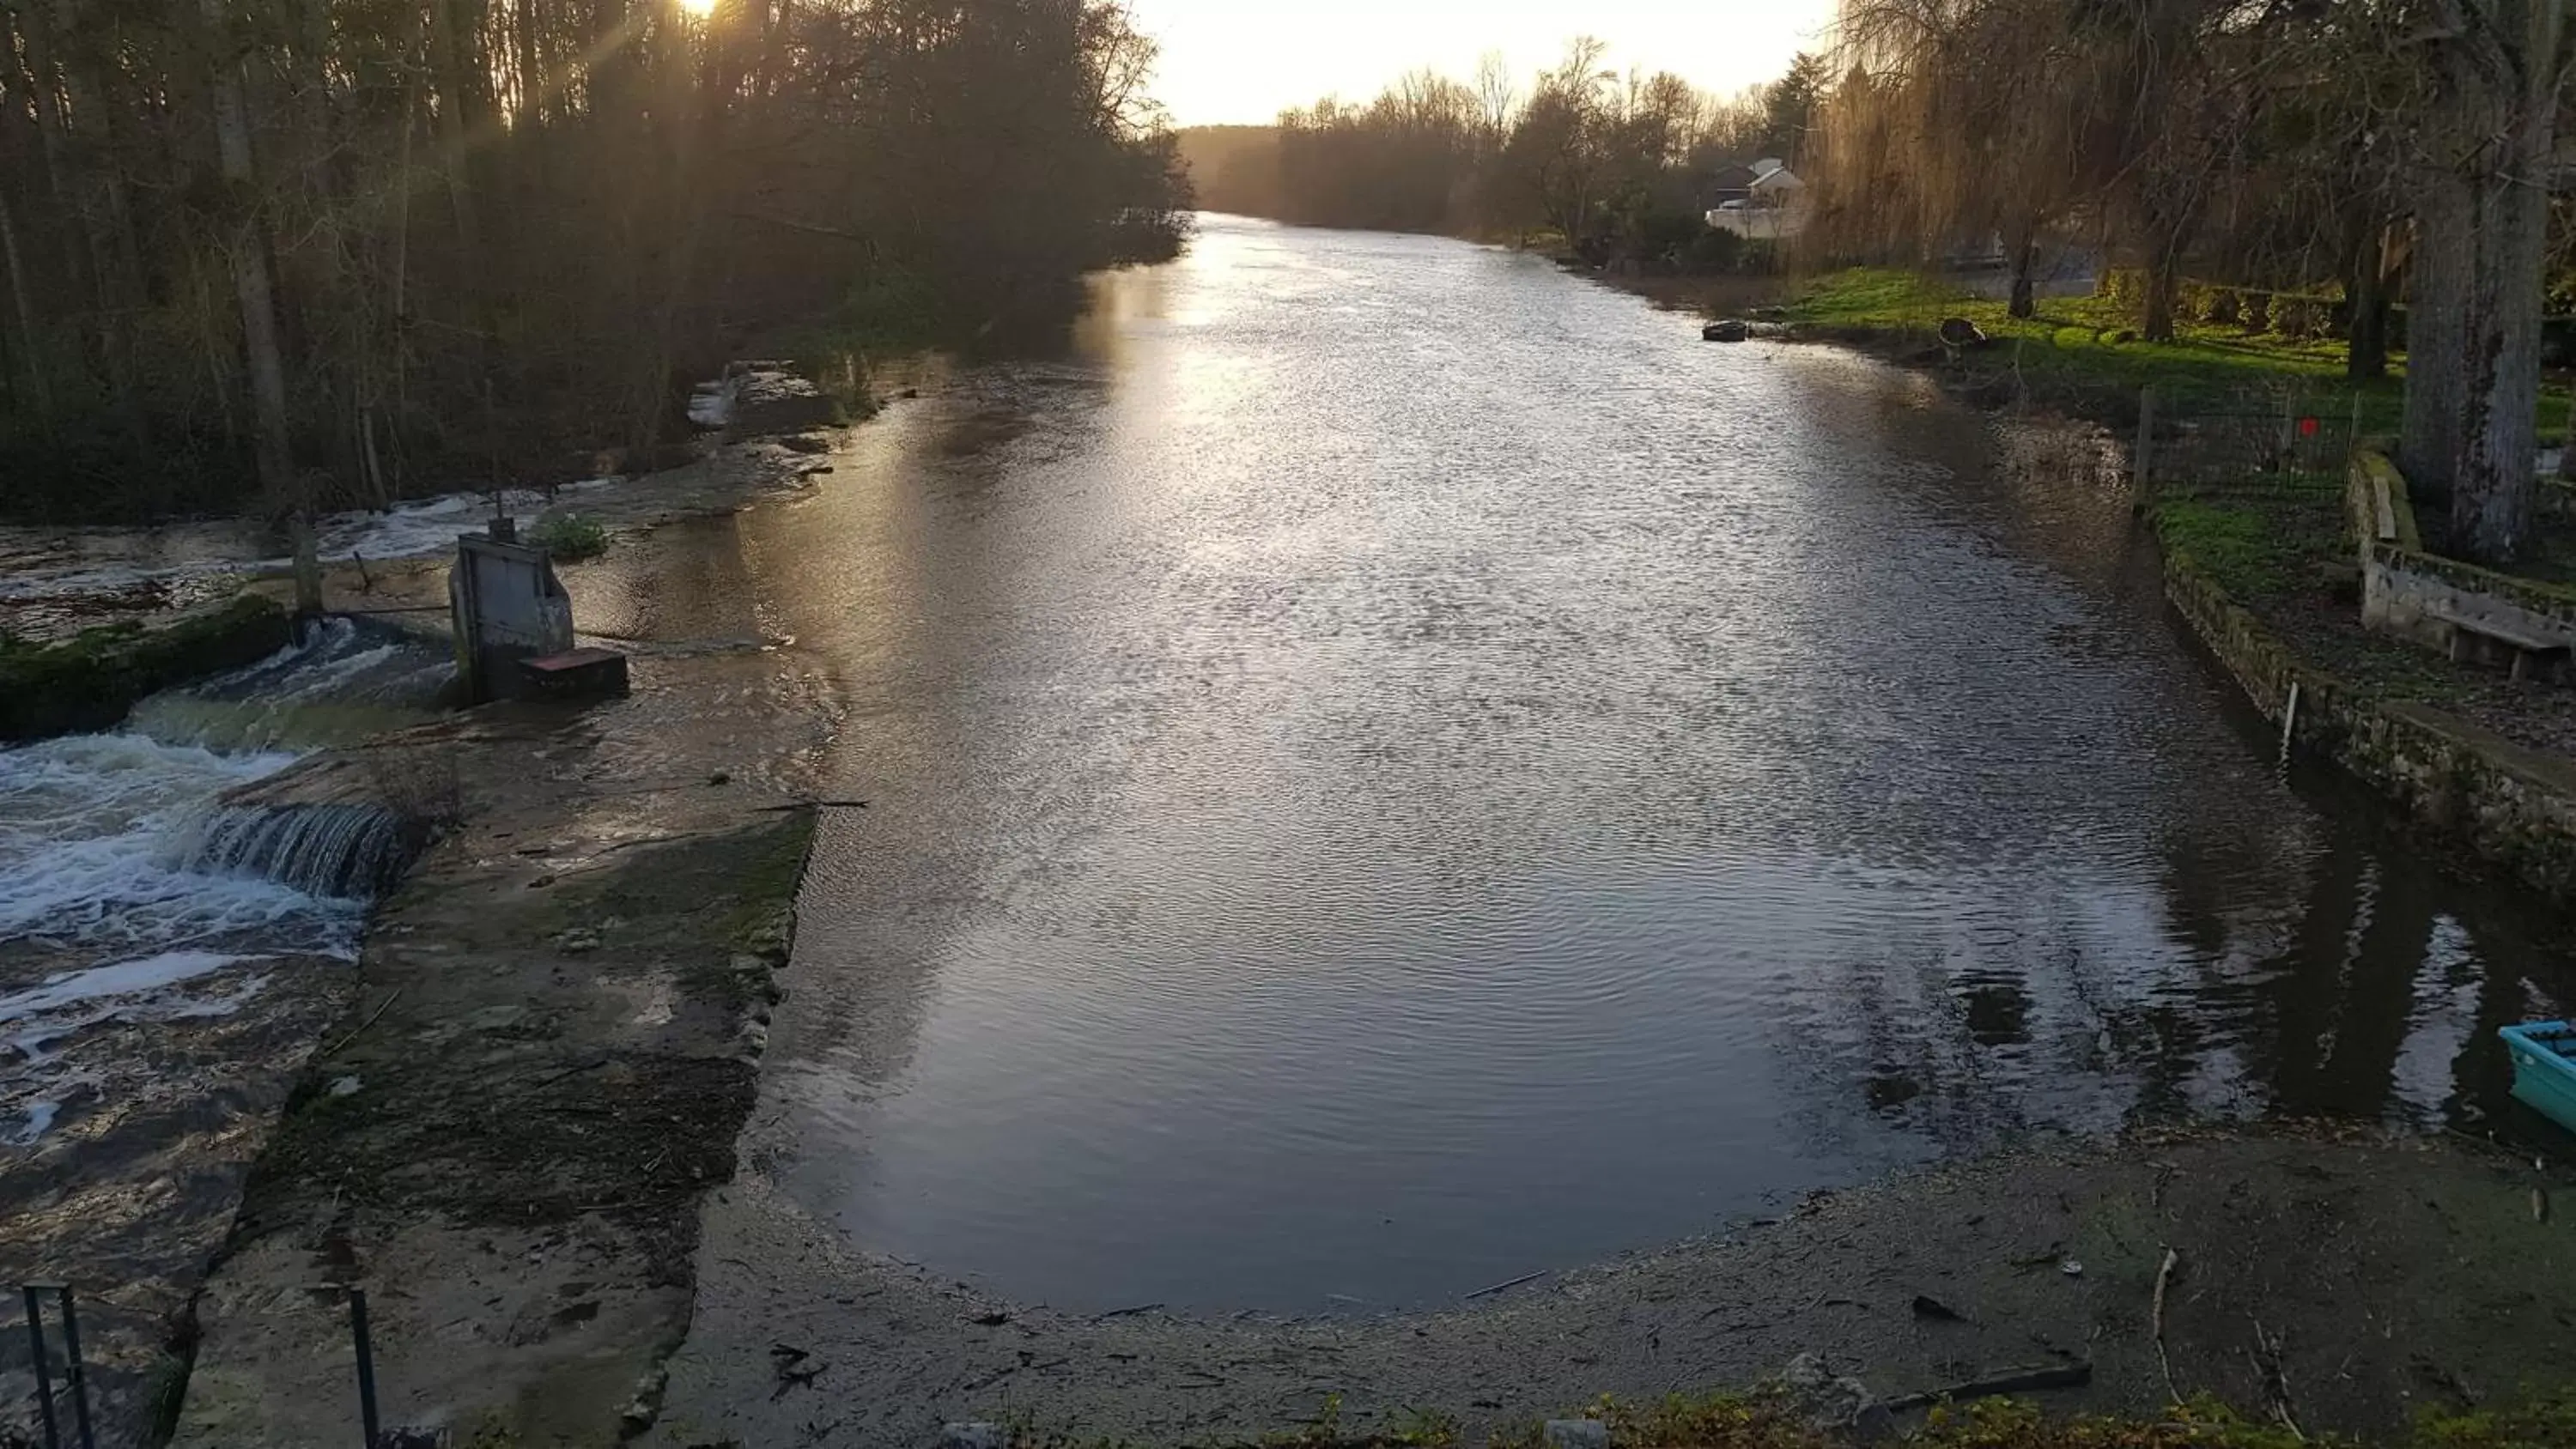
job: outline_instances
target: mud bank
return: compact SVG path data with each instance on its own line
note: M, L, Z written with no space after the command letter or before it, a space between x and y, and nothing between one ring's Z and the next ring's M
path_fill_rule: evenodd
M2576 1277L2576 1226L2536 1215L2532 1164L2449 1141L2318 1130L2243 1136L2142 1136L2108 1144L2039 1146L1809 1199L1786 1218L1506 1289L1454 1310L1362 1320L1201 1319L1138 1309L1089 1319L993 1300L918 1269L854 1252L833 1229L798 1213L754 1171L713 1200L701 1260L763 1265L759 1274L711 1274L652 1445L931 1444L944 1421L983 1419L1019 1424L1039 1438L1231 1445L1314 1424L1328 1395L1340 1395L1344 1431L1364 1435L1419 1409L1454 1414L1470 1437L1584 1406L1606 1392L1627 1401L1748 1384L1813 1351L1887 1398L1962 1383L2004 1368L2089 1363L2090 1386L2033 1396L2053 1409L2156 1413L2178 1392L2210 1392L2259 1415L2268 1411L2255 1328L2281 1339L2297 1418L2310 1431L2387 1432L2423 1407L2494 1403L2558 1375ZM2168 1386L2150 1327L2155 1281L2168 1246L2178 1254L2163 1325L2174 1378Z

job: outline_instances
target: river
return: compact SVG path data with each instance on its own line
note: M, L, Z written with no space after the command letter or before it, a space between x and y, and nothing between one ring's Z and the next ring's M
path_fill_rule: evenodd
M848 695L839 784L872 807L831 817L811 869L764 1111L788 1191L863 1247L1056 1306L1365 1310L1446 1301L1485 1284L1708 1230L1815 1188L2033 1131L2106 1132L2141 1122L2324 1113L2409 1123L2514 1126L2492 1028L2570 999L2566 959L2504 893L2451 881L2325 783L2285 782L2258 723L2162 607L2153 552L2078 434L1998 425L1911 374L1828 348L1703 345L1693 324L1519 254L1428 238L1302 230L1214 217L1180 263L1108 276L1064 356L973 369L858 433L829 488L741 523L750 568L785 581L782 627L829 661Z
M1775 1211L1801 1193L2029 1134L2322 1113L2416 1126L2520 1131L2492 1028L2576 1000L2559 927L2507 892L2451 878L2330 781L2280 772L2262 728L2162 606L2155 557L2085 434L1966 411L1919 376L1829 348L1703 345L1694 324L1521 255L1439 239L1327 232L1213 217L1181 262L1109 275L1061 354L958 368L850 436L817 488L728 518L678 524L613 554L584 596L585 628L702 616L827 678L840 726L832 793L870 803L825 814L749 1143L794 1200L862 1247L1058 1307L1361 1312L1423 1304Z

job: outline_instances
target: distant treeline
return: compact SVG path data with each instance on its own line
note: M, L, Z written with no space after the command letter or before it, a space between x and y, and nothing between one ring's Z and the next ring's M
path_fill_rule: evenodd
M1671 73L1610 69L1604 43L1586 37L1570 44L1560 64L1523 83L1490 55L1470 82L1422 71L1405 76L1363 106L1328 98L1282 115L1275 126L1193 128L1179 135L1202 206L1308 224L1519 238L1551 232L1573 251L1598 262L1680 270L1721 270L1743 263L1739 239L1705 225L1721 166L1770 156L1795 164L1809 130L1825 74L1821 59L1802 54L1783 79L1728 99L1709 95Z
M685 383L744 346L834 348L1063 312L1082 269L1177 248L1187 199L1172 141L1144 89L1154 50L1114 0L434 0L392 7L269 0L0 5L0 514L99 517L377 503L406 491L578 474L601 448L646 453L675 434Z

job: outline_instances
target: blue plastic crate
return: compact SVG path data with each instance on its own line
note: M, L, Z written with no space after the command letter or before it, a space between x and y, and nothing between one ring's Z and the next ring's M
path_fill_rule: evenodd
M2513 1095L2571 1132L2576 1132L2576 1025L2564 1020L2526 1023L2499 1029L2514 1068Z

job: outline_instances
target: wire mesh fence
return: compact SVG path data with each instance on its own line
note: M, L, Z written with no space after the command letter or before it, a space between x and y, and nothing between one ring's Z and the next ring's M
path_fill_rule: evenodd
M2285 561L2333 559L2344 551L2344 490L2351 457L2362 436L2361 417L2356 393L2293 382L2196 395L2168 404L2151 391L2142 396L2131 462L2139 490L2192 499L2253 522L2256 532L2242 543L2260 578L2284 585L2315 574L2313 563L2285 574Z
M2349 459L2360 435L2358 395L2341 390L2287 383L2246 387L2221 396L2168 400L2149 390L2142 394L2132 460L2134 475L2142 485L2185 488L2202 492L2306 493L2320 488L2339 494Z

